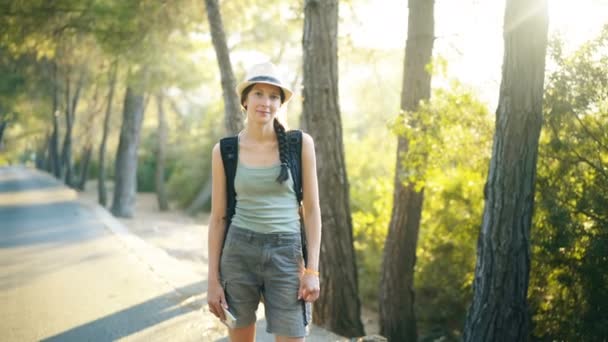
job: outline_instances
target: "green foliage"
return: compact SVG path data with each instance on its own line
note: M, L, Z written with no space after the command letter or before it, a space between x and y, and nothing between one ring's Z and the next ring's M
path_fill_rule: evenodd
M353 224L353 236L358 270L359 290L363 305L373 308L377 306L377 291L381 273L382 253L391 213L396 149L396 139L387 132L387 124L399 103L399 75L390 72L393 63L399 63L402 56L398 54L389 54L373 51L365 51L361 53L348 53L341 61L340 69L346 71L350 77L341 79L341 91L352 93L353 103L343 102L342 111L344 126L344 136L345 158L349 182L350 200ZM380 59L387 63L376 63Z
M375 307L377 300L377 291L381 276L382 252L391 215L392 203L394 158L396 146L395 139L378 139L382 135L375 135L371 134L362 139L348 139L347 144L355 153L347 154L347 159L350 183L350 190L354 240L354 246L357 257L359 272L359 289L364 305Z
M549 340L600 340L608 335L608 317L605 312L608 299L608 175L606 165L608 161L608 137L606 129L608 123L608 25L599 37L585 44L570 56L563 56L560 41L553 41L551 50L553 59L557 65L557 70L548 77L545 98L545 123L541 137L537 184L537 205L532 239L533 253L529 295L533 313L534 331L535 336Z
M415 182L419 190L423 188L428 178L427 173L434 168L452 167L456 164L473 169L478 165L479 157L470 155L479 151L479 147L487 144L487 140L492 131L486 106L475 99L473 94L456 81L452 81L449 89L435 89L431 103L423 102L417 111L403 113L396 118L392 125L393 130L396 134L405 136L408 141L408 151L401 159L408 173L402 176L403 182ZM465 153L457 156L446 152L456 148ZM487 157L487 150L482 155Z
M483 186L487 172L492 138L492 118L485 105L477 100L470 90L454 80L449 88L435 89L430 102L422 104L419 111L410 114L407 121L395 120L389 125L394 132L406 135L410 140L410 151L400 159L413 171L409 177L425 187L425 197L417 255L416 278L416 308L422 336L450 336L455 339L459 334L470 299L475 259L475 243L483 207ZM363 84L357 108L361 108L361 117L353 118L354 123L361 122L361 127L354 125L345 138L355 245L359 270L360 290L363 304L375 308L377 301L377 287L380 280L383 248L391 215L393 198L396 139L386 135L387 113L382 110L397 102L398 93L388 98L382 86L392 87L391 80L386 80L386 84L379 83L379 89ZM414 128L413 119L424 124L424 130ZM368 107L378 107L378 112L365 112ZM367 96L381 100L372 101L366 106Z
M456 81L452 81L449 88L434 90L430 101L421 105L418 111L406 114L406 120L397 122L392 128L408 137L409 149L400 161L407 165L410 172L405 178L424 188L425 197L418 245L415 277L417 317L421 332L438 334L456 339L460 334L470 300L475 260L476 237L480 226L483 206L483 189L490 157L492 136L492 119L485 105L477 100L471 91Z
M210 178L211 166L211 152L213 147L223 135L217 128L223 125L223 107L219 101L212 106L192 108L191 115L181 118L182 122L177 129L177 135L169 145L171 154L175 156L175 165L168 182L168 190L170 198L175 201L179 207L186 207L192 202L199 191Z

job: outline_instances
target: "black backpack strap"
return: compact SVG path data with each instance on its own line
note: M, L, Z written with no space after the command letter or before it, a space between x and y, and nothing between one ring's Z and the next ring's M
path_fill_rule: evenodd
M296 196L299 206L301 203L303 198L302 179L302 164L301 160L302 152L302 130L292 130L287 132L287 137L289 149L289 160L290 170L292 174ZM307 263L307 244L304 223L300 210L301 234L302 249L305 266Z
M232 218L235 212L236 202L236 194L234 186L234 180L236 173L238 158L238 136L233 136L220 139L220 148L226 180L226 214L225 218L226 224L226 228L224 236L224 241L225 241Z
M290 170L292 174L296 196L298 203L302 203L301 202L303 198L302 183L301 158L302 146L302 130L291 130L286 132L289 149L289 162Z

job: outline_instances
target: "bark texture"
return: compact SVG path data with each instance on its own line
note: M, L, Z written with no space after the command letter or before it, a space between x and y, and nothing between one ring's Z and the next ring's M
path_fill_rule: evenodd
M394 188L393 209L384 251L382 275L379 295L380 333L391 341L417 341L416 319L414 308L414 270L416 259L416 253L423 200L423 190L417 191L414 185L403 179L408 167L402 163L402 157L408 150L408 140L404 137L399 137L398 142L396 170ZM408 4L409 9L408 20L408 32L405 52L401 102L401 109L407 112L417 110L421 100L430 99L431 76L426 70L426 66L431 60L434 38L434 1L424 0L410 0Z
M360 301L358 295L357 271L353 244L352 225L349 201L349 188L344 160L344 153L338 91L337 25L338 21L338 0L318 1L306 0L303 40L303 114L306 125L315 141L316 154L318 162L317 171L319 178L320 201L323 229L320 258L321 288L320 298L315 302L313 321L341 335L352 337L364 335L360 315Z
M504 30L504 41L505 45L499 102L496 114L496 123L492 155L487 184L487 198L478 242L473 301L467 316L464 337L464 341L527 341L530 334L530 316L526 299L529 280L530 262L530 228L532 220L538 144L542 121L542 106L548 19L546 0L508 0L506 4Z
M111 211L114 216L121 217L132 217L134 213L135 200L137 188L137 153L140 137L141 126L143 119L144 96L142 92L136 92L133 87L129 86L126 91L123 114L123 119L115 167L115 184Z

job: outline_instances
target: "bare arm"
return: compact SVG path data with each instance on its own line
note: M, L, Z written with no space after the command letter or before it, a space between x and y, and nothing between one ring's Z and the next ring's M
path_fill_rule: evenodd
M226 229L225 225L226 205L226 180L224 172L223 162L221 156L219 143L214 146L212 153L212 192L211 213L208 228L208 298L207 298L211 312L222 319L224 319L224 315L220 305L227 307L224 293L220 283L220 255Z
M219 281L219 259L225 232L226 198L226 181L220 152L219 143L214 146L212 153L212 192L211 213L209 221L208 234L208 268L209 281Z
M319 204L319 199L318 184L316 168L316 159L313 139L309 134L303 133L302 156L302 183L303 191L303 218L306 231L307 245L307 268L313 270L318 271L319 267L319 257L321 238L321 214Z

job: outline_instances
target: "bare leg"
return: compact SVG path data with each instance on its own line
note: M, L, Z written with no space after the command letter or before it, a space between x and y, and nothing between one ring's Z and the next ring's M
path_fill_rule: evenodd
M241 328L229 329L230 342L255 342L255 336L256 330L255 323L251 324L251 325Z

